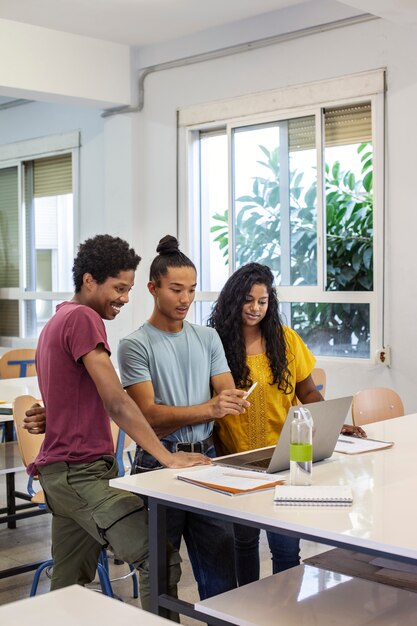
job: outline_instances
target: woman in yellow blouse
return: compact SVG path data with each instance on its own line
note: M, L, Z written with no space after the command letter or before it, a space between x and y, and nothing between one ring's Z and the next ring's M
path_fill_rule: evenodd
M244 414L226 416L216 422L216 448L220 454L228 454L276 444L290 406L297 404L297 398L302 404L324 400L310 376L317 360L296 332L282 324L279 313L277 297L274 286L274 277L269 267L256 263L249 263L236 271L228 280L223 288L207 323L216 329L223 343L228 362L237 388L248 389L254 381L259 383L250 398L251 405ZM237 575L239 586L259 579L259 529L234 524ZM299 564L299 538L267 532L268 543L272 554L273 574ZM346 432L355 432L354 427L344 426Z

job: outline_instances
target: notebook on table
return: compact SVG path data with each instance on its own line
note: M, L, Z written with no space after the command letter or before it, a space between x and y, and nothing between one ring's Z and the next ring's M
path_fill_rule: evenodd
M313 434L313 462L317 462L329 457L333 454L342 425L346 422L352 401L352 396L339 398L303 405L311 412L314 423ZM276 446L253 450L249 452L229 455L215 459L213 463L217 464L269 473L273 473L288 470L290 466L289 451L291 422L298 407L293 405L289 410Z
M367 438L360 438L342 435L340 435L336 444L335 451L344 454L359 454L389 448L394 445L394 441L383 441Z
M284 480L277 480L277 478L268 474L234 468L233 470L223 466L208 465L208 466L192 468L191 470L181 471L176 475L178 479L195 485L209 489L228 495L246 494L256 491L272 488L279 484L283 484Z
M310 505L333 506L348 506L352 504L353 500L351 488L349 485L334 485L300 486L289 486L285 485L275 487L274 500L277 504L294 506L295 505Z

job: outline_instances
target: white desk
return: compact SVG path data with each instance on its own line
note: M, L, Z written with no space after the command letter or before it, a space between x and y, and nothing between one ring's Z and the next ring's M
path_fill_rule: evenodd
M32 377L16 378L4 379L0 379L0 400L4 402L11 402L18 396L27 394L32 395L36 398L40 398L39 391L38 380L36 376Z
M358 578L353 578L306 565L301 565L291 569L197 603L195 608L207 615L231 622L239 626L276 626L280 624L287 626L300 626L313 624L347 626L362 626L373 624L380 626L414 626L417 622L417 593Z
M40 394L37 376L33 377L18 378L6 379L0 379L0 422L6 422L6 440L11 440L12 425L7 423L12 421L12 413L11 404L16 397L22 395L31 395L36 398L40 398Z
M0 475L18 472L25 471L25 467L22 461L17 442L16 441L13 441L0 444Z
M23 624L27 623L33 626L90 626L97 624L137 624L143 626L167 626L173 623L160 617L88 589L74 585L62 589L0 606L0 623L5 626Z
M396 442L392 448L356 456L336 454L330 459L314 465L313 481L319 484L351 483L354 500L353 507L340 508L279 506L274 504L271 491L232 497L178 481L175 477L175 471L166 469L139 475L121 477L110 482L114 486L149 496L152 600L155 612L161 607L173 608L173 601L161 596L165 591L163 581L157 579L157 568L164 566L165 551L162 546L165 535L164 521L167 506L176 507L222 518L231 521L246 521L248 525L275 530L332 545L345 547L417 563L417 476L414 468L417 433L417 414L369 425L366 429L370 437ZM184 613L192 615L185 603L180 603ZM196 618L204 620L200 613Z

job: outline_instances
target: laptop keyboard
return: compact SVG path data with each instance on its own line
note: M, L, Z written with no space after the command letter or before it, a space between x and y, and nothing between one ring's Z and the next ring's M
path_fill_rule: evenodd
M271 460L271 456L267 458L259 459L255 461L251 462L245 463L245 466L252 467L250 466L265 468L266 470L269 466Z

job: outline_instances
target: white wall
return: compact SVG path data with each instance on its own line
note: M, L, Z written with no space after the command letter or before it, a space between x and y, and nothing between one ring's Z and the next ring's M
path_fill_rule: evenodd
M28 139L79 130L81 138L79 179L80 181L78 231L75 235L77 243L99 233L107 233L132 241L132 198L135 188L134 180L137 176L132 167L132 151L133 137L131 116L119 116L106 120L101 117L101 111L90 108L58 105L37 102L0 111L0 136L2 145ZM110 341L114 353L118 338L134 328L137 322L133 319L133 307L127 307L108 328Z
M416 257L414 237L417 225L417 214L414 208L414 186L415 172L414 139L417 135L417 68L416 64L417 40L414 30L377 20L286 42L261 49L198 64L151 74L145 80L145 110L135 118L135 133L138 140L138 186L141 210L134 217L134 233L143 228L147 231L142 250L147 264L153 256L158 239L167 232L177 233L177 219L174 204L176 196L176 111L183 107L276 88L335 77L383 67L387 67L387 175L386 218L387 240L386 244L385 329L385 343L392 345L392 368L370 364L332 363L323 359L320 363L328 372L328 397L351 393L367 386L387 385L396 388L404 399L407 411L417 411L417 398L414 390L417 377L417 364L414 358L414 348L417 344L417 304L416 289L412 277ZM141 306L136 317L141 318ZM300 17L300 28L304 26Z
M0 19L0 82L2 95L19 98L46 100L58 102L70 99L74 103L95 103L99 106L108 107L130 103L131 91L130 50L128 46L7 20Z

